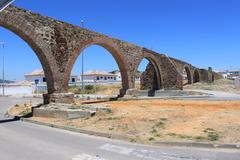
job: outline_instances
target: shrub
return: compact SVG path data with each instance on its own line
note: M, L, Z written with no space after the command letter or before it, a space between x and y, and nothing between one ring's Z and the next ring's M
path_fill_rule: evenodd
M156 138L151 137L147 140L152 141L156 140L154 139Z
M87 85L83 88L85 88L85 90L89 90L90 91L94 89L94 86L92 85Z
M207 139L211 141L217 141L219 139L219 135L218 134L214 129L210 128L206 128L203 132L207 134Z

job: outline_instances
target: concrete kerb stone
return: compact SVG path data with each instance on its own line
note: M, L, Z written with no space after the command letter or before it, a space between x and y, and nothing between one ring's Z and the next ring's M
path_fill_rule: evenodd
M26 118L21 118L21 121L28 122L36 124L50 127L54 128L61 129L74 132L90 135L92 135L102 137L113 139L123 140L127 140L128 138L123 136L110 134L108 133L98 132L86 130L78 128L71 127L58 125L54 124L53 124L42 122L37 121Z
M169 100L188 99L204 99L211 98L211 96L206 96L208 95L204 96L206 95L199 96L195 95L197 96L169 96L155 97L139 96L125 96L121 98L117 99L120 101L129 100L142 100L157 99Z
M156 142L153 144L160 145L176 146L183 147L191 147L204 148L208 148L225 149L240 149L240 144L219 144L211 143L195 142Z
M37 121L25 118L21 118L22 121L36 124L50 127L54 128L61 129L74 132L79 133L96 136L113 139L127 141L129 142L130 138L124 136L112 134L100 132L92 131L72 127L64 126L53 124L42 122ZM162 146L181 147L188 147L203 148L222 149L235 149L240 150L240 144L223 144L211 143L193 142L169 142L160 141L152 143L157 146Z
M128 94L127 94L123 97L119 98L119 100L128 99L149 99L149 98L153 99L157 99L180 98L209 98L214 95L210 94L208 94L208 93L192 91L176 90L157 90L152 93L154 96L149 95L150 90L128 90Z

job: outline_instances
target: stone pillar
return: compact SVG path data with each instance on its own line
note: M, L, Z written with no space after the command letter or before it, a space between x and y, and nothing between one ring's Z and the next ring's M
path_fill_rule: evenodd
M43 94L44 104L55 103L64 103L69 104L74 103L74 94L72 93L53 93L51 94Z
M122 88L119 90L119 94L118 97L122 97L126 94L127 90L127 89Z
M214 76L213 72L212 67L208 67L208 71L210 75L209 76L209 82L214 82Z

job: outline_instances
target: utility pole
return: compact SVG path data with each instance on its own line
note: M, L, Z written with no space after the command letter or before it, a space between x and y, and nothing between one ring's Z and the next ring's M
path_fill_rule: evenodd
M82 86L82 99L84 96L84 77L83 79L84 75L83 76L84 72L84 51L82 51L81 55L82 53L82 69L81 73L82 71L81 75L82 74L81 78ZM83 29L84 27L84 20L81 20L81 25Z
M5 42L0 42L0 45L2 45L2 81L3 79L2 88L2 95L5 96Z
M94 86L95 90L95 99L97 99L97 79L95 77L94 81L95 87Z
M2 11L12 3L16 0L1 0L0 3L0 13Z
M4 48L5 42L0 42L0 46L1 44L3 49L2 59L3 57L2 62L3 62L2 65L2 81L3 79L2 88L2 93L4 97L5 93L5 66L4 62L5 63L4 61L5 57ZM1 12L16 0L1 0L0 3L0 12Z

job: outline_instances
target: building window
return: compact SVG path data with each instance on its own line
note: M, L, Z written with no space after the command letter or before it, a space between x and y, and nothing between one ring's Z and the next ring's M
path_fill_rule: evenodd
M99 76L97 76L97 80L99 80Z
M103 77L100 78L103 79Z
M114 77L114 80L116 80L116 77Z
M72 82L75 83L75 78L72 78Z
M105 80L107 80L107 77L104 77Z
M46 78L44 76L43 78L43 82L46 82Z

